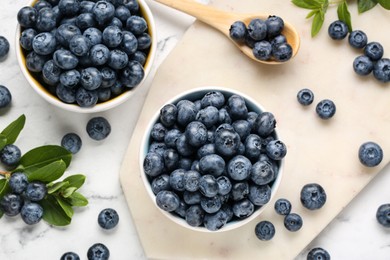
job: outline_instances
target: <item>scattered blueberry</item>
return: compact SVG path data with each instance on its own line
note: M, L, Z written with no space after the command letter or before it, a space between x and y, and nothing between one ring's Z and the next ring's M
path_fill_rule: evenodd
M331 258L329 253L324 249L319 247L314 247L316 248L312 248L308 253L306 260L330 260Z
M271 222L267 221L262 221L255 225L255 234L257 238L263 241L267 241L272 239L274 237L275 233L275 228L273 224Z
M106 138L111 132L111 126L109 122L103 117L92 117L88 122L86 128L86 130L89 136L90 137L95 140L102 140Z
M370 167L374 167L380 164L383 158L383 151L382 149L377 143L373 142L364 142L360 147L358 152L358 156L361 163L365 166Z
M80 260L80 259L79 255L73 252L68 252L64 253L61 257L60 260Z
M67 134L63 136L61 142L61 146L63 147L73 154L76 154L80 150L82 145L82 141L80 137L75 133L67 133Z
M311 210L316 210L322 208L326 202L327 198L326 192L325 191L322 186L316 183L310 183L303 186L300 193L300 200L303 206L308 209Z
M359 55L361 56L356 57L354 61L353 62L353 68L355 72L359 75L369 75L372 71L374 67L374 62L368 57L364 55Z
M22 219L26 224L31 225L38 223L41 220L43 216L43 208L39 204L32 202L27 202L22 206L20 214Z
M348 26L342 21L339 20L332 22L328 28L328 33L330 37L334 40L341 40L345 38L347 36L348 32Z
M110 255L110 251L109 250L104 244L100 243L95 243L89 248L87 252L87 256L88 260L108 260Z
M299 103L304 106L308 106L308 105L312 104L312 103L314 99L314 94L310 89L304 88L306 89L302 89L298 92L297 97Z
M367 36L363 31L359 30L353 30L349 35L348 39L349 43L352 47L360 49L365 47L368 41Z
M332 118L336 112L336 107L334 102L328 99L324 99L317 104L316 108L316 112L319 117L324 120Z
M0 85L0 109L3 108L4 108L10 105L12 98L11 92L10 92L8 88L2 85Z
M19 195L10 193L6 193L0 200L0 208L4 213L5 215L10 216L15 216L18 214L19 214L24 202L22 197Z
M116 210L115 210L111 208L106 208L101 211L98 216L98 225L104 229L108 229L106 230L112 229L117 226L117 225L119 221L119 216Z
M2 150L0 150L0 160L4 165L12 167L17 165L18 164L21 157L21 152L17 145L11 144L7 144L9 145L4 146Z
M288 231L295 232L302 228L303 222L301 216L295 213L290 213L284 217L284 225Z
M376 42L371 42L367 44L364 49L364 54L368 57L373 61L377 61L381 59L384 53L384 51L383 47L380 43Z
M290 214L291 210L291 204L289 200L281 198L276 201L274 205L274 208L277 214L286 216L286 215Z
M376 218L379 223L383 226L389 228L390 226L390 204L383 204L379 206L376 213Z
M386 58L382 58L375 63L373 70L373 74L376 79L384 83L390 82L390 59Z
M9 181L9 185L13 193L18 194L22 194L25 189L27 188L28 182L27 175L22 172L15 172L13 173L12 173L10 178Z

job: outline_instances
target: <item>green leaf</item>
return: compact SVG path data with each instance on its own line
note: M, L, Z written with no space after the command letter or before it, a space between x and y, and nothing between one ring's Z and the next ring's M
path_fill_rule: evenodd
M65 178L63 181L65 181L69 182L69 186L79 188L84 184L86 177L84 175L80 174L76 174Z
M310 11L306 17L306 19L308 19L315 15L318 11L319 10L314 10Z
M314 16L311 29L311 36L314 37L316 36L322 27L322 26L324 22L324 14L321 10L314 15Z
M50 164L54 162L59 160L63 160L67 168L71 161L72 155L69 151L64 148L60 146L54 145L47 145L45 146L38 147L29 151L22 156L19 163L18 169L22 169L27 174L32 172L35 170Z
M67 198L67 201L73 206L82 207L88 205L88 200L81 194L77 192L74 192L71 196Z
M384 8L388 10L390 10L390 1L388 0L378 0L379 4Z
M337 13L338 15L339 20L343 21L348 27L349 32L353 31L352 30L351 17L350 13L348 9L348 6L346 1L344 1L338 5Z
M62 182L51 183L48 185L47 185L48 187L48 191L47 189L48 194L52 194L64 187L69 187L69 182L65 181L60 181Z
M63 160L59 160L51 163L28 173L27 173L29 182L30 181L40 181L46 183L48 183L56 180L61 177L64 173L66 169L66 165L64 161Z
M77 189L77 187L70 187L66 188L61 194L62 194L62 197L67 198L71 196Z
M74 213L73 209L72 208L71 204L64 200L63 198L56 196L56 199L58 203L69 218L73 218L72 217Z
M0 179L0 198L1 198L10 190L9 186L8 182L9 184L9 180L7 179Z
M292 3L297 6L302 8L309 9L316 9L321 8L321 3L318 2L320 1L311 0L313 1L305 0L292 0Z
M23 128L24 127L26 118L25 115L22 115L14 121L9 124L1 133L2 135L6 137L7 141L7 144L11 144L15 142L18 136Z
M4 135L0 134L0 150L4 148L5 145L6 147L7 143L7 139Z
M377 0L358 0L358 13L360 14L369 10L376 6L378 2Z
M39 202L43 209L43 219L48 223L55 226L65 226L70 224L71 223L71 219L66 213L53 195L49 195Z

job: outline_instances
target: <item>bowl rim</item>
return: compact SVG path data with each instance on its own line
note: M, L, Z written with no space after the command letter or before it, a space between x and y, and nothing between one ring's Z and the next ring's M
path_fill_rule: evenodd
M15 34L15 50L19 67L23 75L33 89L44 99L51 104L62 109L73 112L82 113L91 113L102 112L118 106L128 100L132 96L134 95L134 91L141 86L145 82L151 71L155 59L157 48L157 38L155 21L151 10L145 0L137 0L140 6L141 12L148 25L148 32L152 39L152 41L144 67L144 76L140 83L132 89L126 91L119 95L104 102L95 105L91 107L81 107L76 104L70 104L63 102L51 93L30 73L25 64L25 59L22 48L19 41L21 34L21 27L18 23ZM31 6L39 0L30 0L26 6Z
M210 91L219 91L226 95L231 95L236 94L242 96L245 100L246 104L251 108L258 108L256 112L264 112L266 111L263 106L253 99L240 91L226 87L216 86L201 86L184 91L174 96L164 103L151 118L142 137L139 153L139 163L141 178L146 191L154 206L164 215L169 219L180 226L195 231L209 233L216 233L228 231L244 226L259 216L270 203L274 197L280 185L283 173L284 163L285 165L284 158L279 161L278 173L271 187L271 197L269 202L262 206L256 209L252 215L244 219L228 223L220 229L212 232L203 226L195 227L188 225L184 219L174 215L171 213L163 210L157 206L155 199L156 195L152 191L150 183L143 169L143 162L148 150L151 129L159 117L161 108L167 104L175 104L180 100L194 94L201 96ZM274 132L276 139L281 140L276 126Z

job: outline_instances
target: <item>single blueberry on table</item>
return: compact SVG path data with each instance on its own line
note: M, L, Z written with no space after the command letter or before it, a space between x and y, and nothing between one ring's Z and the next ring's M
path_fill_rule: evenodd
M170 174L169 178L169 182L170 186L173 190L181 192L185 190L184 177L186 171L182 169L176 169Z
M0 208L4 213L5 215L10 216L15 216L18 214L19 214L24 202L22 197L19 195L11 193L6 193L0 200Z
M265 21L261 19L255 18L256 19L252 19L248 25L247 30L250 37L256 41L260 41L266 38L267 34L267 25Z
M2 85L0 85L0 109L3 108L7 107L11 103L12 99L12 97L11 93L8 88Z
M349 43L352 47L360 49L365 47L367 43L368 39L366 34L363 31L359 30L353 30L349 35L348 39Z
M287 43L282 43L275 46L272 51L272 54L275 60L279 62L283 62L287 61L292 57L293 51L291 45Z
M92 13L93 13L95 18L99 25L103 25L108 22L111 21L115 14L115 7L110 2L104 1L97 1L92 9Z
M376 79L384 83L390 82L390 59L388 58L382 58L375 63L373 71L373 74Z
M368 57L364 55L359 55L361 56L356 57L353 62L353 68L355 72L359 75L369 75L372 71L374 67L374 62Z
M82 70L80 76L80 84L87 90L94 90L100 87L102 83L102 77L101 73L97 68L93 67L89 67Z
M280 35L284 28L284 22L282 18L278 16L272 15L270 15L265 21L265 22L267 26L267 36L268 38L272 38L277 36Z
M20 37L19 42L22 48L27 51L31 51L32 49L32 43L33 39L37 34L36 30L33 29L33 28L30 28L23 30Z
M38 11L34 8L30 6L24 6L18 11L17 16L17 20L20 26L26 28L31 28L35 26L38 16Z
M329 260L331 259L330 255L327 250L324 249L319 247L314 247L316 248L312 248L308 253L306 260Z
M12 192L16 194L22 194L27 187L28 183L27 175L22 172L15 172L13 173L12 173L10 178L9 181L9 185L11 189Z
M287 152L287 150L286 146L282 141L278 140L271 140L266 146L266 152L267 156L273 160L280 160L284 158Z
M108 260L110 255L110 251L109 250L104 244L100 243L95 243L89 248L87 252L87 256L88 260Z
M202 225L205 214L204 210L202 209L200 205L196 204L198 205L193 205L188 208L185 214L185 219L188 225L195 227Z
M146 31L148 28L147 22L146 21L143 17L135 15L129 17L126 22L126 26L127 30L131 32L135 35L139 35Z
M89 53L90 58L93 64L96 66L104 65L109 60L110 56L110 50L103 44L98 44L93 46L92 46Z
M253 54L257 59L265 61L270 59L272 54L272 45L269 41L263 40L255 43L253 49Z
M31 202L27 202L29 203L25 203L21 209L21 210L20 214L22 219L26 224L31 225L38 223L42 218L43 216L43 208L37 203Z
M15 166L19 163L21 156L21 151L18 146L17 146L13 144L9 144L5 146L4 146L2 150L0 150L0 161L5 165L11 167Z
M227 213L223 210L218 210L218 211L212 214L205 214L203 222L204 222L204 226L209 230L211 231L215 231L220 229L224 226L225 226L229 219L229 217Z
M162 174L153 179L152 184L151 182L151 187L154 194L156 194L161 191L165 190L169 190L170 189L169 182L169 175L165 174Z
M358 157L361 163L365 166L370 167L374 167L380 164L383 158L383 151L381 147L377 143L369 141L362 144L359 149L358 153Z
M58 66L56 66L53 60L48 60L44 65L42 71L42 76L44 81L49 85L54 86L58 84L60 80L60 76L62 71Z
M67 70L60 74L59 80L61 84L65 86L66 87L71 89L76 87L80 81L81 75L79 71L75 69L71 70Z
M254 204L248 199L244 199L234 203L233 208L233 212L235 216L241 219L248 217L253 214L254 210Z
M185 131L186 139L189 144L194 147L199 147L203 145L207 142L207 130L206 126L202 123L198 121L194 121L189 123L186 127Z
M336 107L335 103L331 100L327 99L324 99L317 104L316 108L316 112L318 116L322 119L326 120L331 118L335 115L336 111Z
M0 36L0 59L2 59L8 54L10 46L8 41L4 36Z
M86 130L89 136L90 137L94 140L102 140L106 138L111 132L111 126L107 119L103 117L99 116L98 117L94 117L89 120L86 126Z
M347 36L348 32L348 26L342 21L338 20L333 22L332 22L328 28L328 35L334 40L341 40L345 38Z
M156 203L159 208L165 211L170 212L174 211L178 208L180 203L180 199L178 195L175 192L164 190L157 193L156 198Z
M25 193L25 197L30 200L33 201L39 201L43 199L46 195L47 193L47 189L46 185L42 182L38 181L31 181L27 186Z
M243 43L245 40L245 36L247 32L246 24L241 21L235 21L231 26L229 30L229 32L230 38L239 43Z
M292 232L295 232L302 228L303 222L302 217L299 215L295 213L290 213L284 217L284 225L286 229Z
M111 208L106 208L101 211L98 216L98 223L100 227L107 230L112 229L117 226L117 225L119 221L119 215L116 210L115 210Z
M73 252L68 252L64 253L61 257L60 260L80 260L80 259L79 255Z
M274 170L274 168L272 164L268 161L264 160L265 161L258 161L254 164L253 165L250 170L250 178L255 184L260 185L264 185L269 183L275 179L277 174Z
M378 222L378 223L387 228L390 228L390 205L388 202L387 204L383 204L378 207L376 214L376 218Z
M73 154L76 154L80 150L82 145L82 141L80 137L75 133L68 133L64 135L61 140L61 146Z
M381 59L384 53L384 51L383 47L380 43L376 42L371 42L367 44L364 49L364 54L368 57L373 61L377 61Z
M258 223L255 227L255 234L257 238L263 241L267 241L272 239L274 237L275 233L275 229L274 225L270 222L265 220Z
M304 88L305 89L301 89L297 94L297 99L300 104L304 106L308 106L308 105L312 104L312 103L314 99L314 94L310 89Z
M54 52L53 57L54 64L60 68L66 70L70 70L76 68L78 64L78 59L73 53L68 50L64 49L59 49Z
M69 48L71 52L77 56L83 56L87 55L90 49L91 45L91 44L90 40L86 37L82 35L74 35L69 42Z
M130 60L128 64L122 71L120 79L122 84L126 87L131 89L135 87L139 84L140 84L143 79L145 75L144 69L142 65L137 61L134 60Z
M327 198L326 192L322 186L316 183L310 183L303 186L300 193L300 200L303 206L308 209L311 210L316 210L322 208L326 202Z
M280 215L284 215L285 216L289 214L290 214L292 206L289 200L282 198L281 198L277 200L276 201L274 205L275 212Z
M227 170L227 174L231 179L236 181L240 181L248 179L251 172L252 164L249 159L244 156L240 155L237 155L228 161L226 169Z

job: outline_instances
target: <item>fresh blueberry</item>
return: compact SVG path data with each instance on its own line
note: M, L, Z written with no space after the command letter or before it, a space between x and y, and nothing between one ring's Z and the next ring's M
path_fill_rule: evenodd
M38 11L34 8L30 6L23 6L18 12L17 16L17 20L20 26L26 28L31 28L35 26L38 16Z
M107 47L112 48L119 46L122 41L123 37L123 34L121 30L118 26L107 26L103 31L102 36L103 42Z
M232 184L230 180L227 176L223 175L221 176L220 176L216 179L218 184L218 194L219 194L223 196L228 195L232 189Z
M290 213L284 217L284 225L288 231L295 232L297 231L302 227L303 223L301 216L295 213Z
M204 210L202 209L200 205L191 205L187 210L185 215L185 219L188 225L195 227L202 225L205 214Z
M164 153L167 148L166 144L162 142L154 142L154 141L150 144L149 151L150 152L154 152L160 155L161 156L163 156Z
M76 154L80 150L82 145L82 141L80 137L75 133L68 133L62 137L61 142L61 146L73 154Z
M68 252L64 253L61 257L60 260L80 260L80 259L79 255L73 252Z
M192 170L190 170L186 172L183 177L183 181L185 190L192 192L197 191L199 188L199 184L201 175L198 171Z
M276 124L276 120L273 114L269 112L261 112L257 117L253 127L254 131L261 137L265 137L269 135L274 131Z
M29 71L34 72L41 72L45 63L48 59L47 56L40 55L35 52L36 51L32 51L26 55L26 65Z
M191 146L195 147L199 147L203 145L207 142L207 130L206 126L202 123L198 121L194 121L189 123L186 127L185 131L186 139Z
M364 55L359 55L361 56L356 57L354 61L353 62L353 68L355 72L359 75L367 75L371 73L374 67L374 62L368 57Z
M139 4L137 0L125 0L124 3L125 6L129 9L131 13L135 13L139 12L140 8Z
M146 21L143 17L135 15L129 17L126 22L126 28L135 35L139 35L146 31L148 28L147 22Z
M255 184L260 185L264 185L269 183L275 179L276 175L273 165L268 161L258 161L251 167L250 174L250 178Z
M249 159L254 162L255 161L258 159L262 150L262 139L256 134L250 134L245 140L244 147L245 145L245 156Z
M79 28L74 25L70 24L61 24L56 31L56 35L55 35L57 42L61 44L64 47L68 48L69 46L69 44L72 38L77 35L81 35L81 32Z
M201 158L205 156L215 154L215 147L214 143L207 143L198 149L197 154L198 158Z
M188 100L181 100L177 105L178 110L177 111L177 123L182 126L185 126L196 119L197 112L198 112L194 103Z
M312 103L314 99L314 94L310 89L304 88L305 89L301 89L297 94L297 99L300 104L304 106L308 106L308 105L312 104Z
M322 186L316 183L310 183L303 186L300 193L300 200L303 206L308 209L311 210L316 210L322 208L326 202L327 196L325 191Z
M326 120L332 118L336 112L336 106L334 102L328 99L324 99L317 104L316 108L316 112L318 116L322 119Z
M192 163L193 163L192 159L183 157L179 160L179 166L178 168L185 170L191 170Z
M234 121L232 125L235 131L236 132L238 133L241 139L242 140L246 140L246 139L249 135L251 131L251 127L250 123L246 120L241 120L243 119Z
M281 35L278 35L271 39L270 41L272 48L272 50L276 50L278 45L282 44L286 44L287 42L287 40L285 36L280 34Z
M219 196L209 197L205 197L204 195L201 199L200 205L205 212L210 214L215 213L221 209L222 204L221 200Z
M87 55L90 49L91 45L90 40L84 36L82 35L76 35L74 36L73 36L69 43L69 48L71 52L77 56L83 56Z
M176 169L170 174L169 178L169 182L170 186L173 190L181 192L185 190L184 180L184 176L186 172L185 170L181 169Z
M164 190L157 193L156 198L156 203L158 207L165 211L170 212L174 211L179 207L180 201L180 200L177 194L171 191Z
M111 89L109 88L99 88L97 91L98 96L98 100L99 102L103 102L108 101L111 97Z
M117 80L117 76L116 72L112 69L108 67L102 67L100 71L102 78L101 88L105 88L110 89L110 87L114 86ZM110 92L111 94L111 91Z
M130 55L135 54L138 48L138 42L136 36L132 33L128 31L123 31L123 37L120 48L127 54Z
M95 243L89 248L87 252L87 256L88 260L108 260L110 255L110 251L109 250L104 244L100 243Z
M204 219L204 225L208 230L212 231L216 231L220 229L224 226L225 226L229 218L228 214L223 210L220 210L212 214L205 214Z
M263 40L255 43L253 49L253 54L255 57L256 58L260 60L268 60L271 58L272 50L272 46L270 42L265 40Z
M10 178L9 181L9 185L13 193L18 194L22 194L27 187L28 183L27 175L22 172L15 172L13 173L12 173Z
M162 155L159 154L155 152L148 152L146 156L145 157L143 164L143 168L146 174L153 177L160 175L164 170L164 161Z
M191 192L192 191L185 190L183 193L183 199L185 203L189 205L193 205L200 204L201 199L203 196L199 191L195 191Z
M94 90L98 88L99 88L102 83L102 76L100 72L97 68L93 67L90 67L86 68L81 71L80 80L81 85L87 90Z
M162 174L153 179L152 184L151 182L151 187L154 194L156 194L161 191L165 190L169 190L170 189L169 180L169 175L166 174Z
M100 227L107 230L112 229L117 226L117 225L119 221L119 215L116 210L115 210L111 208L106 208L101 211L98 216L98 223Z
M389 228L390 226L390 204L383 204L379 206L376 213L376 218L379 223L383 226Z
M390 82L390 59L386 58L382 58L376 62L374 66L373 73L374 77L378 80L385 83Z
M176 122L177 114L177 107L173 104L166 104L168 105L164 105L160 110L160 116L159 118L161 122L164 126L169 127L173 126Z
M7 107L11 103L12 99L12 97L11 93L8 88L2 85L0 85L0 109L3 108Z
M61 13L65 16L72 16L76 15L79 11L80 7L80 1L78 0L60 0L58 4L58 7Z
M35 27L38 31L43 32L47 32L53 30L56 26L56 16L52 8L48 7L44 7L38 11L38 16L35 25Z
M246 24L241 21L235 21L231 26L229 30L229 32L230 38L239 43L241 43L245 41L245 36L247 32Z
M328 28L328 33L330 37L334 40L341 40L345 38L347 36L348 32L348 26L342 21L339 20L332 22Z
M176 148L178 152L181 156L188 157L193 155L196 151L196 149L190 145L189 145L185 134L181 134L176 141ZM191 166L191 165L192 164L188 165Z
M48 8L52 8L52 6L48 1L44 0L40 0L38 1L32 6L38 11L42 9L47 7Z
M274 160L280 160L284 158L287 152L287 150L286 146L282 141L278 140L273 140L269 142L266 147L266 152L268 157Z
M270 201L271 197L271 189L269 185L251 185L249 189L248 199L255 205L258 206L262 206L266 204Z
M34 38L37 34L36 30L33 29L33 28L30 28L23 30L20 37L19 42L22 48L27 51L31 51L32 49L32 42Z
M64 17L60 20L59 24L61 25L66 24L74 26L77 26L77 16L73 16L75 17Z
M221 129L220 131L216 132L215 137L215 148L218 154L225 157L229 157L234 156L237 152L241 142L240 140L240 136L233 130Z
M94 45L101 44L102 42L102 33L99 29L92 27L87 29L83 32L83 36L84 36L90 40L91 44L91 46L96 46Z
M359 30L353 30L349 35L348 40L350 45L355 48L359 48L360 49L365 47L368 41L367 36L363 31Z
M263 241L267 241L272 239L274 237L275 233L275 228L273 224L271 222L267 221L260 221L255 227L255 234L257 238Z
M248 217L253 214L254 210L254 204L248 199L244 199L240 201L234 203L233 208L233 212L235 216L241 219Z
M384 53L384 51L383 47L380 43L376 42L371 42L367 44L364 49L364 54L368 57L373 61L377 61L381 59Z
M217 181L213 175L206 174L201 176L199 182L199 191L205 196L210 198L216 196L218 193L218 185Z
M224 159L220 156L216 154L211 154L201 158L199 161L199 168L200 170L203 175L208 174L213 176L216 177L221 176L225 169L225 163Z
M67 87L62 84L58 84L56 88L56 94L59 99L64 102L70 104L76 102L76 89ZM81 98L80 95L79 98ZM79 103L82 104L84 103ZM83 96L84 98L84 95Z
M95 2L94 1L90 1L84 0L80 2L79 12L80 14L85 13L92 13L93 8L95 4Z
M90 137L94 140L102 140L106 138L111 132L111 126L107 119L103 117L99 116L100 117L94 117L89 120L86 126L86 130L89 136Z
M258 116L258 113L253 111L249 111L251 112L248 112L247 119L245 119L249 122L251 129L252 129L256 120Z
M208 128L209 128L217 124L219 120L219 111L216 107L212 106L208 106L204 108L199 110L196 116L196 120L201 122L202 123Z
M274 208L277 214L286 216L286 215L290 214L292 206L289 200L282 198L276 201L274 205Z
M118 80L114 83L114 85L110 87L111 93L116 96L119 95L124 92L124 87L122 83Z
M253 48L255 43L258 42L250 36L248 32L245 36L245 43L248 47Z
M54 86L58 84L60 80L61 69L57 66L56 65L53 60L48 60L44 65L42 71L42 77L46 84L47 83L49 85Z
M3 148L0 152L0 160L4 165L12 167L17 165L19 163L21 156L21 151L18 146L17 146L13 144L7 144L7 145L3 147Z
M89 55L93 64L96 66L104 65L109 59L110 57L110 51L105 45L101 44L98 44L91 47Z
M20 213L20 211L24 203L23 198L19 195L10 193L6 193L0 200L0 208L4 213L5 215L10 216L15 216Z
M360 146L358 154L359 159L361 163L365 166L370 167L374 167L380 164L383 158L383 151L382 149L377 143L373 142L365 142Z
M104 1L97 1L92 9L92 13L93 13L95 18L99 25L103 25L108 22L111 21L114 16L115 12L115 8L110 2Z
M119 5L115 10L115 17L119 18L123 23L126 23L127 19L131 16L131 14L130 10L123 5Z
M330 260L331 258L329 253L325 249L318 247L314 247L316 248L312 248L308 253L306 260Z
M280 62L284 62L289 60L292 56L292 46L287 43L283 43L279 44L273 48L272 53L273 56L276 61Z
M143 79L145 75L144 69L143 68L141 64L137 61L131 60L128 64L122 71L120 79L122 84L126 87L129 88L133 88L139 84L140 84Z
M4 36L0 36L0 59L3 59L9 52L9 50L10 46L8 41Z
M124 51L117 49L113 49L115 50L111 50L108 62L107 65L116 70L119 70L124 68L127 66L129 59L128 60L128 56Z
M26 198L32 201L39 201L43 199L46 195L47 193L47 189L45 184L39 181L31 181L27 186L25 193Z
M26 224L31 225L38 223L42 218L43 214L43 208L39 204L31 202L27 203L25 203L21 209L20 214L22 219Z
M163 141L165 137L165 135L167 131L166 127L162 124L158 122L154 124L151 130L150 135L154 140L159 141Z
M91 28L95 26L96 24L96 20L95 22L94 15L91 13L81 13L81 14L77 16L76 21L76 26L81 30L86 30L87 28Z
M68 50L63 49L59 49L55 51L53 55L53 60L56 66L57 66L62 69L66 70L70 70L76 68L78 64L78 58L72 53Z
M250 174L252 165L249 159L244 156L240 155L238 155L229 160L227 164L227 173L229 177L233 180L238 181L247 180Z
M219 91L210 91L203 96L201 100L201 104L202 108L208 107L209 106L213 106L217 108L217 109L221 109L225 103L225 98L223 94Z
M248 197L249 193L249 186L248 182L237 182L233 184L231 193L231 197L233 201L239 201Z
M75 88L78 84L80 82L80 78L81 76L79 71L75 69L71 70L68 70L62 73L61 74L59 78L61 84L68 88Z
M187 210L189 206L184 201L180 201L178 208L173 212L176 213L179 217L184 218Z
M137 37L138 46L138 50L146 50L151 46L152 42L151 36L147 33L143 33Z
M253 19L252 19L248 25L247 31L248 31L249 36L253 39L257 41L260 41L266 38L267 34L267 25L265 21L257 18Z
M176 140L183 134L177 129L172 129L167 132L164 138L164 141L167 146L168 147L172 148L176 148Z
M146 59L147 57L145 52L137 50L137 51L129 56L129 60L137 61L138 62L143 66L146 64Z
M277 36L280 35L284 27L284 23L283 19L278 16L272 15L270 15L265 21L265 22L267 26L267 36L268 38L272 38Z
M244 119L248 118L247 117L248 111L244 98L238 95L233 94L233 95L229 97L228 102L228 106L230 109L230 115L233 120Z

